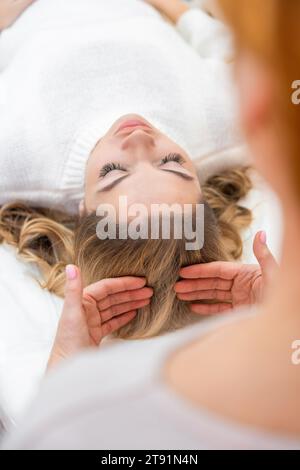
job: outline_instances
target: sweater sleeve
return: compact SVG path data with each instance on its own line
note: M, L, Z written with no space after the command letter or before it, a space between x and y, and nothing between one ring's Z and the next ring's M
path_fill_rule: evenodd
M212 17L199 8L192 8L182 15L177 24L177 30L183 37L199 54L202 58L214 58L229 61L232 57L232 41L230 33L222 22Z

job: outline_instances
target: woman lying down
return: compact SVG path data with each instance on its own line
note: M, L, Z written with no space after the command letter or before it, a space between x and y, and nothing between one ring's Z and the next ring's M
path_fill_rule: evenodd
M0 77L1 107L0 163L1 187L0 240L13 245L26 260L37 263L45 277L44 287L55 294L64 295L67 268L67 303L72 297L72 286L76 280L76 295L81 297L82 309L81 325L71 325L70 318L63 315L50 365L84 347L99 344L104 336L113 333L121 338L146 338L185 326L203 314L212 314L226 311L236 305L251 302L260 296L261 271L256 268L218 262L240 259L242 248L240 233L251 221L251 213L238 203L252 187L246 169L237 168L212 177L201 186L192 158L234 143L235 112L228 97L230 93L224 56L228 39L221 23L203 11L190 9L181 1L154 2L177 26L177 31L146 2L131 0L63 0L37 0L1 35L0 44L2 73ZM205 242L202 250L186 251L181 240L99 240L95 232L99 218L95 214L99 204L110 204L117 208L120 196L126 196L129 204L138 202L149 208L154 204L190 204L205 203ZM263 234L255 240L258 258L268 254ZM80 267L83 285L81 291L79 271L73 265ZM86 331L86 337L76 336L78 331ZM9 11L13 2L4 2Z

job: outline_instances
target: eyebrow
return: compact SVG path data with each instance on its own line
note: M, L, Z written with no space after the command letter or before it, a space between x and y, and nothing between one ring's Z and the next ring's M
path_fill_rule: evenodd
M122 181L130 176L130 174L126 174L128 175L123 175L118 178L103 188L100 189L96 192L99 193L106 192L112 189L116 186ZM194 180L194 177L192 175L188 175L180 172L180 170L170 169L162 169L161 171L169 172L176 175L182 179L192 181L190 180Z

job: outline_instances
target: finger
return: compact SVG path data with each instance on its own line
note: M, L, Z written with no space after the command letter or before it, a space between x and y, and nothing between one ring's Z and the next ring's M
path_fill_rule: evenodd
M105 310L100 312L101 320L103 322L105 322L111 319L116 316L126 313L130 311L139 309L144 307L150 304L150 300L146 298L146 300L135 301L113 306L108 309Z
M183 293L177 294L177 298L180 300L184 301L207 300L216 300L224 302L233 300L232 299L232 295L231 291L226 291L215 289L215 290L193 291L195 292Z
M148 299L153 296L153 289L146 287L140 289L113 294L98 302L98 306L99 310L104 310L116 305L124 303L131 301L135 301Z
M278 265L274 257L269 249L267 245L267 241L266 232L262 231L256 234L253 245L253 250L262 271L262 274L267 281L270 281L275 270L277 270Z
M66 273L65 296L63 313L72 315L79 312L81 313L82 309L82 283L81 276L79 270L76 266L72 265L68 265L66 268Z
M102 325L102 337L106 336L113 333L121 328L130 322L136 317L137 313L136 311L131 311L117 317L115 317Z
M222 313L227 311L232 310L232 305L228 303L221 303L217 304L193 304L190 306L190 310L194 313L202 315L212 315Z
M205 279L184 280L180 281L175 285L175 293L186 293L199 291L204 290L231 290L232 286L232 280L228 280L216 278L209 278Z
M84 293L85 294L89 295L99 302L107 297L107 296L122 292L139 289L145 286L146 282L145 278L132 277L124 277L109 279L105 279L97 282L85 288Z
M82 304L84 309L87 322L89 328L97 327L98 328L101 323L101 319L99 310L96 301L90 297L86 298L83 295Z
M219 278L227 280L231 280L236 276L238 272L240 267L239 263L228 262L219 262L204 263L190 266L180 269L180 276L185 279L210 278Z

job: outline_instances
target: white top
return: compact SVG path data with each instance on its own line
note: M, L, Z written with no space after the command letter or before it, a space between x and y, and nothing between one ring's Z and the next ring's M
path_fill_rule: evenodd
M191 404L169 387L164 378L164 368L167 360L174 351L197 337L208 333L221 324L236 320L241 312L230 316L202 322L199 326L151 340L123 342L102 347L99 351L86 353L66 363L50 373L42 385L39 396L17 429L4 444L4 449L91 449L105 450L145 449L167 450L236 449L300 449L300 440L293 440L239 425Z
M0 37L0 204L17 199L40 205L65 208L75 211L82 195L85 166L90 153L100 138L118 118L127 113L137 113L142 115L197 157L236 144L239 138L236 128L236 108L234 104L229 66L223 58L229 56L230 39L222 24L208 16L201 9L192 9L182 16L176 29L165 21L153 8L141 1L134 0L40 0L32 4L10 29L5 30Z

